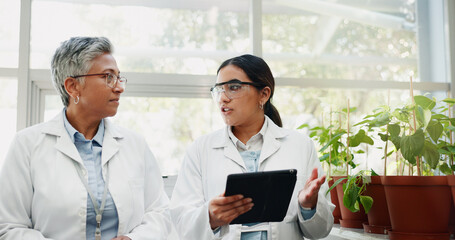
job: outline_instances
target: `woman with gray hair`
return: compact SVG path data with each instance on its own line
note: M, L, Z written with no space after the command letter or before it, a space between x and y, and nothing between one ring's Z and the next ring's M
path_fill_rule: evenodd
M0 239L114 239L118 240L137 239L166 239L171 226L168 208L168 199L164 191L163 184L158 166L144 139L131 131L115 126L107 118L116 114L120 97L125 89L127 80L121 76L115 60L112 55L112 46L108 38L74 37L62 43L53 56L51 67L53 83L59 94L65 107L53 120L24 129L16 134L0 173Z

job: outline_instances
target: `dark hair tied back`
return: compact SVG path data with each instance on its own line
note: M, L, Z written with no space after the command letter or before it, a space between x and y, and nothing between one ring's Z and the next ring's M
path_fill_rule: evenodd
M278 126L282 127L282 123L280 115L278 111L275 107L271 102L274 92L274 87L275 85L274 78L270 69L266 62L261 58L250 54L247 54L229 59L223 62L217 70L217 75L221 69L229 65L233 65L238 67L243 70L251 81L258 84L261 87L257 87L259 90L265 87L269 87L271 89L271 93L270 97L264 106L264 113Z

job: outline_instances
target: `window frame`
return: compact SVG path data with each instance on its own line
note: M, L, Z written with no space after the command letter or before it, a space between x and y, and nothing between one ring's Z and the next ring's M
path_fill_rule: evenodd
M418 32L418 41L428 43L431 47L425 51L419 50L419 71L431 73L421 77L421 82L416 82L412 84L415 90L432 91L455 91L455 75L449 70L455 66L455 47L449 44L455 39L455 3L446 0L426 2L431 5L427 13L421 14L426 8L424 0L417 0L417 16L423 16L419 21L427 24L425 29L432 29L442 21L445 25L438 28L445 34L437 39L432 39L426 31ZM17 118L17 129L19 130L43 121L45 96L49 94L56 94L51 82L50 69L30 69L30 39L32 0L21 0L19 42L19 63L18 68L0 68L0 76L17 77L18 81ZM147 73L126 72L123 74L129 78L128 90L125 95L134 96L161 97L165 96L176 97L199 97L210 98L209 90L216 78L214 75L167 74ZM283 78L277 77L276 86L286 86L328 88L375 89L409 89L409 83L405 82L351 80L340 79L292 78ZM250 0L249 4L251 53L263 57L265 60L284 57L279 55L262 53L262 22L263 0ZM442 59L441 54L444 54L443 64L433 65L430 60L437 58ZM444 44L443 52L439 51L435 53L431 51L441 44L442 40ZM428 79L449 80L445 82L432 82ZM428 21L430 15L438 21ZM300 58L305 58L305 56L293 56ZM222 56L227 55L223 51ZM442 13L435 16L438 12ZM444 77L433 78L436 76Z

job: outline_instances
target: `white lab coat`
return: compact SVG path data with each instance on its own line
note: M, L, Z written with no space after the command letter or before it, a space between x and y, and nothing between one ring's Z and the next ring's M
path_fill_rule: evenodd
M64 126L63 115L59 114L53 120L30 127L17 133L10 148L0 174L0 239L25 239L29 240L42 239L60 239L65 240L86 238L86 220L87 192L72 161L82 163L84 177L88 178L87 173L79 154ZM142 137L122 128L114 126L109 120L105 118L105 132L102 153L102 167L103 177L106 177L106 163L109 162L109 190L117 208L119 220L118 235L126 235L135 240L146 239L166 239L171 226L170 217L168 206L169 200L164 191L162 178L157 164L145 141Z
M184 159L173 193L171 201L171 213L172 219L182 240L226 239L239 240L242 232L247 228L240 225L224 225L216 235L210 228L209 221L208 204L210 200L224 192L228 174L246 172L246 168L243 160L237 149L228 136L228 127L197 139L189 148ZM310 219L304 220L299 210L297 194L303 187L313 168L317 166L320 177L323 171L319 162L313 143L310 138L295 131L285 129L278 127L267 117L268 124L259 161L259 171L286 169L294 168L298 170L296 185L286 217L282 222L275 222L257 226L258 230L269 229L268 239L279 240L288 240L308 238L312 239L326 237L329 233L333 224L332 212L335 206L330 202L330 196L325 194L328 187L326 182L320 189L315 215Z

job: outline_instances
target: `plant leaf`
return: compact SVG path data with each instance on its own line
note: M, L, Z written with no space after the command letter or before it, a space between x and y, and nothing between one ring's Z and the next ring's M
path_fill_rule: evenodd
M400 133L400 126L397 124L391 124L388 126L388 130L392 138L393 137L398 137Z
M420 95L416 95L418 96L414 96L415 103L425 109L431 110L435 107L436 103L437 102L433 99L430 99L427 97Z
M326 145L319 150L319 152L321 152L325 151L328 147L336 142L340 139L342 135L346 134L347 133L343 131L333 136Z
M369 196L358 196L360 197L360 201L364 208L366 214L367 213L368 213L371 208L373 204L373 199Z
M423 153L423 156L425 160L430 166L432 169L436 169L437 166L439 162L440 155L436 146L430 142L429 141L425 141Z
M339 179L335 182L334 183L326 192L325 195L326 195L334 188L342 181L346 179L347 178L341 178Z
M420 155L423 150L425 143L425 139L423 131L419 129L412 135L408 136L404 136L402 137L400 142L401 150L403 157L410 162L410 163L415 164L415 157Z
M372 168L371 170L371 176L379 176Z
M448 165L447 163L444 163L439 166L439 170L446 175L450 175L452 174L452 170Z
M447 98L443 100L442 101L447 103L451 105L455 104L455 99L451 98Z
M382 126L387 125L390 121L389 113L387 112L383 112L377 116L372 120L371 121L369 125L369 128L375 127L379 127Z
M350 210L351 212L355 212L359 211L358 205L357 208L355 205L357 201L358 195L358 187L352 184L350 185L347 184L349 183L345 183L344 185L343 183L344 193L343 202L344 206Z
M418 124L417 123L417 128L419 128L419 125L423 126L424 130L426 129L428 125L431 120L431 116L432 114L431 110L423 108L424 107L418 106L416 108L416 117ZM411 121L412 124L411 124L414 128L414 121Z
M360 145L362 143L366 143L372 145L374 144L374 142L370 137L366 135L364 130L362 129L360 129L358 133L350 138L350 147L356 147Z
M441 135L443 131L443 125L438 121L432 121L428 124L427 131L434 142L437 142Z

